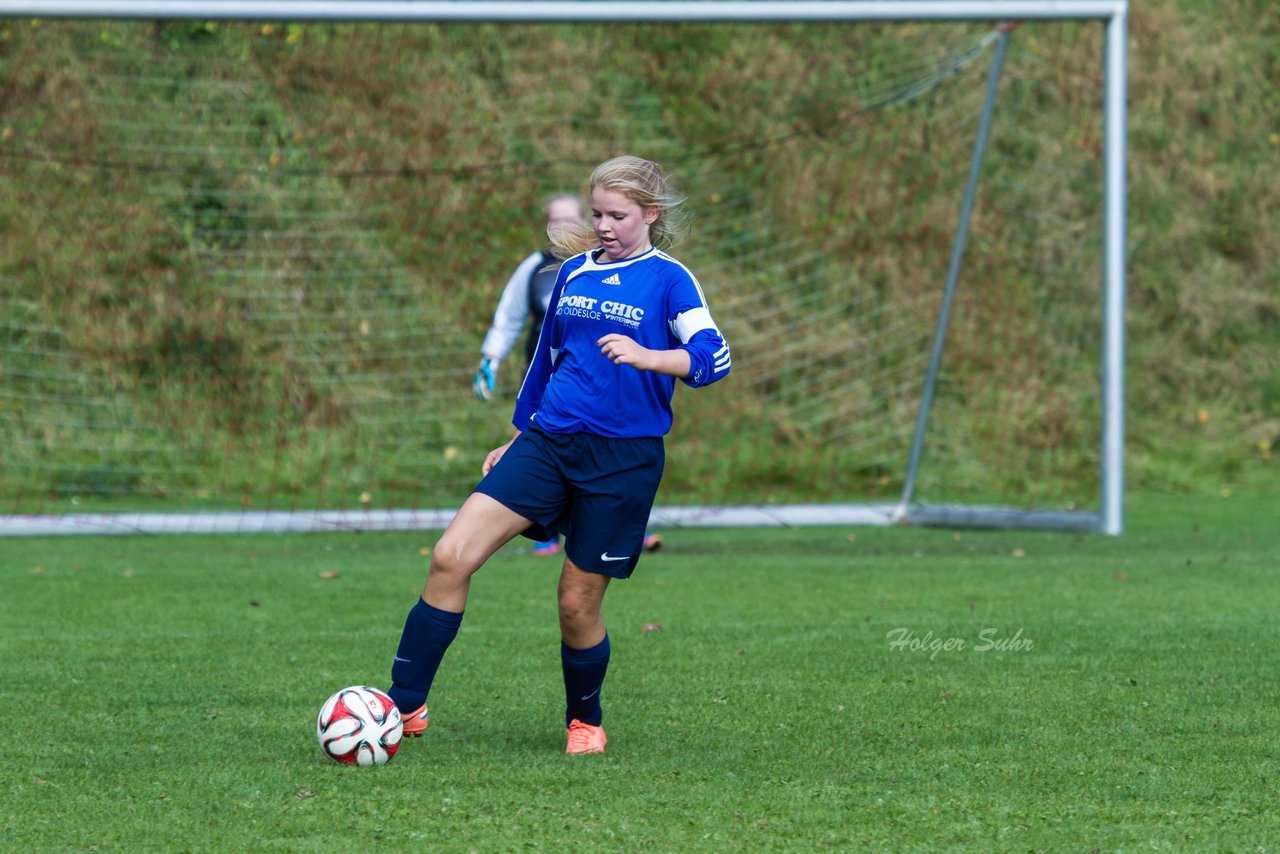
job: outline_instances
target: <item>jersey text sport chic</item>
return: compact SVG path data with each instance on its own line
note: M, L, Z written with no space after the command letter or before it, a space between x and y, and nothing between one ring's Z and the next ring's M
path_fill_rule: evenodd
M619 333L652 350L683 349L689 353L692 369L682 381L693 388L707 385L728 375L731 364L729 348L712 318L697 279L682 264L654 247L641 255L616 261L597 261L592 251L568 259L560 269L533 360L517 399L513 425L523 431L532 423L548 433L586 433L615 438L658 437L670 431L675 377L611 362L595 343L606 334Z

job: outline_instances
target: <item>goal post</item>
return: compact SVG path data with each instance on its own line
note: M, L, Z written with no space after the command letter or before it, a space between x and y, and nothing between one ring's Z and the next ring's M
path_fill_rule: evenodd
M1025 252L978 227L983 273L1017 270L1006 293L984 293L962 307L973 250L970 217L982 214L989 181L1018 188L1019 174L1004 178L988 157L992 125L999 125L1009 28L994 28L985 37L948 36L933 58L899 47L851 84L846 103L797 89L792 112L759 119L768 138L674 135L658 98L627 82L629 103L614 116L574 119L591 139L539 140L532 119L497 119L527 104L488 102L474 108L495 118L480 144L516 157L490 178L476 164L425 163L410 153L357 157L328 127L302 131L295 116L283 117L270 82L199 80L190 66L167 72L133 67L92 90L82 80L67 84L100 100L92 140L65 138L65 152L43 137L49 118L20 113L0 144L0 179L15 193L0 214L33 217L23 235L47 229L20 196L22 182L41 180L42 169L74 176L83 192L116 193L100 232L136 228L155 233L181 258L156 263L136 292L123 277L146 265L100 234L96 224L79 252L95 260L48 263L92 271L96 290L85 310L117 327L123 344L82 342L56 318L41 251L0 249L0 334L7 343L0 382L0 431L10 445L0 466L0 534L437 529L447 524L468 477L457 473L503 419L469 408L458 392L479 342L471 326L444 315L466 311L483 321L493 306L476 294L442 296L440 316L417 326L408 321L422 299L441 294L416 285L425 256L401 252L391 231L363 222L428 199L456 213L459 193L500 187L505 175L547 172L526 192L532 200L584 173L615 146L649 146L661 157L679 144L699 153L676 171L713 212L695 231L696 265L732 346L744 338L754 359L737 359L733 403L695 404L694 428L707 429L717 409L760 430L743 429L736 449L696 439L686 459L690 480L720 478L735 490L720 503L671 501L663 495L654 511L654 525L675 526L915 524L1122 533L1124 492L1127 2L350 2L346 0L0 0L0 21L263 22L397 24L714 24L1101 22L1104 35L1097 55L1098 140L1083 139L1072 154L1088 157L1061 180L1079 204L1045 213L1057 217ZM888 210L903 243L947 244L945 264L901 285L892 246L862 247L856 236L840 236L818 209L794 227L832 234L842 253L839 264L821 247L788 235L764 204L795 214L784 188L745 178L734 155L759 172L770 157L814 157L812 170L794 170L820 190L840 146L853 152L850 131L840 123L890 109L919 113L922 126L892 125L883 140L862 147L906 171L884 180L908 180L926 162L947 180L936 189L911 186L883 199L832 204L870 232ZM978 351L984 324L1003 300L1027 303L1020 317L1060 314L1093 364L1097 400L1086 405L1066 389L1078 379L1033 370L1017 401L1024 423L982 408L1008 406L999 390L947 375L952 310L967 312L963 356L972 365L998 358ZM847 481L870 484L870 496L802 484L771 501L765 476L745 463L752 441L788 443L820 471L819 448L838 448L831 465L860 467ZM1004 504L982 467L1000 464L1001 442L1029 438L1033 450L1007 456L1009 465L1064 466L1094 495L1044 496L1023 485L1016 501ZM920 473L932 458L952 465L949 454L968 453L975 441L951 425L981 434L982 456L953 463L975 485L956 500ZM1043 168L1050 134L1038 139L1013 134L993 144L1028 170ZM191 94L177 129L146 115L145 101ZM720 281L774 286L768 318L744 297L720 293ZM1031 213L1039 202L1033 197L1000 199L991 221ZM218 469L219 442L245 442L257 454ZM575 93L569 80L547 80L548 115ZM1074 298L1096 300L1093 331L1063 304ZM237 414L200 413L209 397L185 387L200 382ZM163 317L114 314L127 299L147 299ZM1039 271L1063 280L1062 291L1028 295ZM883 416L898 426L873 436L854 425ZM774 141L804 136L812 146L760 153ZM1053 442L1093 442L1092 450L1060 454ZM52 226L85 225L76 215L48 214ZM696 395L678 394L676 422ZM420 428L421 411L449 412ZM948 200L946 205L917 197L925 188ZM949 94L953 79L965 77L965 94ZM321 479L328 487L313 495L304 480ZM321 63L299 64L297 74L316 74ZM356 295L357 283L373 283L373 296ZM419 195L394 181L427 185ZM435 235L464 236L433 223ZM74 375L103 355L91 375Z

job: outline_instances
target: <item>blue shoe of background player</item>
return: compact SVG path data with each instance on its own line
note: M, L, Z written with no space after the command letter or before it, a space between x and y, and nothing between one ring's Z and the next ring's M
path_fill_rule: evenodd
M558 537L553 539L534 543L533 548L534 554L538 556L556 556L560 551L560 545Z

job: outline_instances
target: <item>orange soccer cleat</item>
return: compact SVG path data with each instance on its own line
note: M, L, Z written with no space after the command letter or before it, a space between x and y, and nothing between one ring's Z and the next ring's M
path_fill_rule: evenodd
M595 726L583 723L575 719L570 724L567 731L567 741L566 754L572 755L604 753L607 740L605 732L601 726Z
M429 713L426 703L422 707L411 713L402 715L403 737L414 738L421 736L429 726Z

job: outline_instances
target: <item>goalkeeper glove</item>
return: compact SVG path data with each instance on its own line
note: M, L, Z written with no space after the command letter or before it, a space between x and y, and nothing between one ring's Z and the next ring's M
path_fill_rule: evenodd
M492 396L496 387L496 372L500 361L486 356L480 363L473 381L473 387L476 397L481 401L488 401Z

